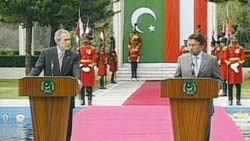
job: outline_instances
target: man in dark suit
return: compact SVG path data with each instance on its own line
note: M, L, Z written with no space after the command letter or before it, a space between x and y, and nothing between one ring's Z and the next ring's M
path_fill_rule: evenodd
M199 33L194 33L189 36L189 43L190 49L191 47L190 53L183 54L183 55L179 57L178 62L177 71L176 69L175 77L191 77L195 78L199 77L208 78L212 78L216 79L223 80L220 71L219 65L215 57L208 54L202 51L205 45L205 38ZM209 141L210 133L210 129L211 117L214 111L212 100L211 102L211 106L209 107L211 112L210 120L209 120L207 129L207 141Z
M44 71L44 76L70 76L75 77L78 81L78 82L81 86L80 76L80 72L79 63L80 59L78 54L70 50L71 46L71 36L68 30L60 29L55 32L55 34L54 38L57 45L57 46L49 48L44 50L40 56L31 72L31 76L36 76L40 75L41 72ZM68 129L67 136L67 141L70 141L72 126L72 120L74 104L74 97L72 97L71 102L71 106Z

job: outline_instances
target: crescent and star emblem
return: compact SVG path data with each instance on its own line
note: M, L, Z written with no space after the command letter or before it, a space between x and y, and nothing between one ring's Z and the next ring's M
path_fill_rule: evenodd
M138 23L138 19L141 18L139 17L145 14L147 14L151 15L154 19L156 22L156 16L154 12L149 8L145 7L141 7L141 8L136 9L133 13L131 17L131 22L133 29L136 22L137 23ZM155 31L155 27L154 25L150 25L148 28L148 29L150 32L154 32ZM140 29L139 28L137 25L135 28L138 32L142 33L144 32Z

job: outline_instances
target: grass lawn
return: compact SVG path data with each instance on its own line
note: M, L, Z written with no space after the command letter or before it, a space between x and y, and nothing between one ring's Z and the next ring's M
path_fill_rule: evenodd
M18 80L14 79L0 79L0 99L9 98L7 99L18 98L28 98L26 97L19 97L18 94L19 96L18 91Z
M243 85L243 89L247 89L250 90L250 80L248 80L244 82Z
M16 79L0 79L0 99L14 99L25 98L29 98L25 96L19 96L18 84L18 80ZM98 89L99 85L99 81L97 79L96 83L96 87L95 85L94 89Z
M242 87L243 91L242 96L242 98L250 99L250 80L246 80L243 84ZM236 89L235 87L234 89Z

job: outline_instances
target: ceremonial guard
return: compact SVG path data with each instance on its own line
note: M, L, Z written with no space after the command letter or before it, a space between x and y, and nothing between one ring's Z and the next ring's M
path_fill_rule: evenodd
M95 72L94 68L96 65L96 51L95 47L91 45L91 43L92 37L88 35L85 34L83 38L84 44L80 49L79 51L81 58L80 63L80 67L82 71L82 81L83 87L81 90L81 95L82 105L85 105L85 92L87 93L88 99L88 105L92 105L92 99L93 87L95 84Z
M97 62L98 72L98 76L100 76L100 89L106 89L105 85L104 87L105 83L105 78L107 74L107 55L103 44L101 44L100 48L97 55Z
M129 53L128 60L131 64L131 71L132 77L130 78L135 79L137 78L137 70L138 64L141 58L141 54L142 50L143 40L140 34L136 31L134 31L130 36L129 43L128 48L129 46Z
M190 48L187 43L188 41L189 40L184 40L184 45L181 46L180 55L187 53L191 52L190 51Z
M225 38L221 38L220 41L220 49L219 53L217 52L215 52L215 55L218 55L218 63L220 66L221 73L223 78L223 91L221 96L227 96L227 90L228 86L227 88L228 72L228 66L225 61L225 58L227 54L227 48L228 48L226 44L227 43L227 39Z
M110 46L111 50L109 56L109 64L110 66L109 71L112 72L111 77L111 81L109 82L113 83L116 83L115 78L115 74L118 69L118 61L117 54L115 50L115 42L114 37L111 37L110 40Z
M225 62L227 63L228 67L228 83L229 83L228 87L229 101L229 105L233 105L233 85L236 85L236 93L237 105L241 105L240 98L241 100L241 84L243 81L243 72L242 70L243 64L245 61L246 56L245 55L245 49L239 45L238 44L238 38L235 36L237 35L233 35L231 39L232 45L231 44L227 50L227 54L225 58Z

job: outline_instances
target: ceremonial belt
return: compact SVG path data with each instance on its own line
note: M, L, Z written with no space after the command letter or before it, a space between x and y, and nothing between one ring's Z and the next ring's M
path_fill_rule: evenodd
M92 60L88 59L81 59L82 60L79 62L83 63L88 62L92 62Z
M242 59L239 57L231 57L230 56L229 61L240 61Z

